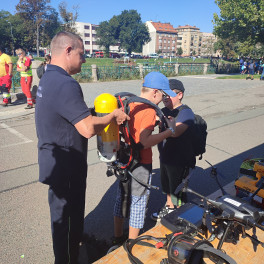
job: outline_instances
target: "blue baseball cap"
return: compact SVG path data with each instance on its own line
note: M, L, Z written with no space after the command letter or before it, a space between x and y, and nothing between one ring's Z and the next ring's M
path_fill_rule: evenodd
M166 76L159 72L151 72L147 74L144 79L143 86L144 87L161 90L169 96L171 97L175 97L177 94L173 92L170 88L169 81Z

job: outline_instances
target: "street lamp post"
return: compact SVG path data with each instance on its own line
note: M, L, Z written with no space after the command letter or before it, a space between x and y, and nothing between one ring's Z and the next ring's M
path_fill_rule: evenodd
M14 57L14 40L12 30L12 26L11 22L8 21L9 25L10 23L11 31L12 45L12 51Z

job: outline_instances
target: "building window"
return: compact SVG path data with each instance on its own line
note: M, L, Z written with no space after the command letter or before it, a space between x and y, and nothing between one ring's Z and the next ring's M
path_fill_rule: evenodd
M90 29L90 26L84 25L84 29Z
M164 43L166 43L166 39L164 39Z
M90 45L90 41L85 41L85 45Z
M92 36L94 39L97 35L96 34L92 34Z
M92 25L92 30L96 30L97 27L93 26Z
M96 41L92 41L93 46L94 45L97 45Z
M170 40L168 40L168 43L170 43Z
M159 43L162 43L162 41L163 40L159 39Z
M162 46L159 46L159 49L162 49Z
M172 43L175 44L175 40L173 40Z
M172 49L173 50L176 48L173 46Z
M84 36L86 37L90 37L90 34L89 33L85 33Z

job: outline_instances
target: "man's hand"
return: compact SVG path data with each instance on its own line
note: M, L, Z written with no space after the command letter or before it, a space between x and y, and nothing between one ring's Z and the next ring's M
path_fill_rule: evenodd
M121 108L119 109L115 109L113 112L115 119L117 124L119 125L123 124L124 121L129 120L130 120L130 117L126 114L125 114Z
M172 137L175 136L176 120L174 117L168 116L168 119L166 116L165 119L166 121L169 129L172 131Z

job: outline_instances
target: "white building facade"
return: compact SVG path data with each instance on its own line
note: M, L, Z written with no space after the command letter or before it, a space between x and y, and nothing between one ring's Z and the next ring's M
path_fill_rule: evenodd
M173 28L173 26L169 23L163 23L159 22L147 21L146 24L147 28L148 28L151 39L152 40L148 43L144 45L142 50L143 56L149 56L149 55L154 53L158 53L163 56L173 56L176 54L177 38L177 30Z
M94 24L81 22L75 22L75 27L78 33L83 40L84 47L86 55L87 54L93 54L97 51L103 51L104 49L104 47L99 46L97 43L98 38L97 37L96 30L99 26ZM110 46L110 51L115 52L116 52L119 50L119 46Z

